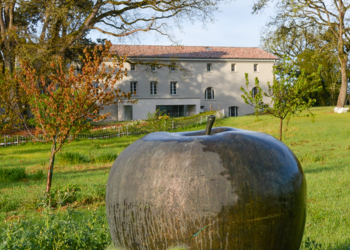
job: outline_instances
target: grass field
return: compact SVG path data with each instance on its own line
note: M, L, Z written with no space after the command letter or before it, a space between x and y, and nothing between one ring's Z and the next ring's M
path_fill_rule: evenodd
M334 114L331 107L312 108L316 115L314 123L310 117L303 116L290 119L288 128L284 132L283 141L291 148L301 162L306 176L308 188L308 212L302 249L350 249L350 113L344 114ZM64 190L74 187L77 191L69 206L80 214L77 218L93 211L103 218L105 209L104 192L112 159L122 152L124 148L142 136L130 136L119 138L89 141L85 140L75 141L64 146L62 152L58 153L53 180L53 190ZM0 169L25 168L27 175L25 179L13 182L0 182L0 227L6 228L9 224L21 220L43 220L43 208L38 207L45 189L46 176L46 169L49 157L50 145L46 144L30 144L4 148L0 148ZM259 121L253 116L247 116L224 119L216 125L259 131L278 137L279 120L267 116L260 116ZM204 126L193 126L187 130L205 129ZM65 214L65 206L60 208L59 214ZM44 170L44 177L39 171Z

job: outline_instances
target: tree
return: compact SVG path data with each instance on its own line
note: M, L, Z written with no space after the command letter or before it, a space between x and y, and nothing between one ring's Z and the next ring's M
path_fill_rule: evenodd
M146 0L124 1L102 0L52 0L48 1L36 0L8 0L3 2L0 8L1 13L0 20L0 48L6 68L12 70L15 63L15 58L26 58L37 71L50 62L58 56L74 60L85 45L92 42L86 37L92 29L103 34L119 38L134 36L141 32L153 31L171 37L171 27L176 24L179 28L184 21L192 21L196 19L206 22L213 20L212 16L216 8L217 0L177 0L162 1Z
M211 21L213 13L216 9L217 0L182 0L176 1L172 0L166 1L141 0L129 1L91 0L51 0L47 1L37 0L7 0L1 2L0 9L0 61L3 65L2 73L6 69L13 73L20 59L26 59L28 64L35 69L37 75L52 74L50 65L52 61L56 61L59 57L67 64L73 62L77 65L82 63L79 56L83 54L83 49L88 45L96 45L88 37L90 31L94 30L103 34L119 38L135 37L138 33L153 31L170 37L172 24L180 27L182 22L197 19L206 22ZM15 99L22 99L18 95ZM17 103L17 108L22 104ZM31 108L26 104L27 109Z
M241 90L244 94L241 96L244 100L246 104L249 104L254 107L255 114L256 118L256 120L258 120L258 116L263 102L263 92L261 88L260 89L259 81L257 77L255 79L255 87L256 91L254 93L252 88L251 90L249 87L249 82L248 73L245 73L246 85L246 90L242 87L240 88Z
M31 106L34 117L31 121L36 128L35 137L39 141L38 134L43 134L43 140L51 142L52 146L48 172L46 192L50 191L54 166L55 155L61 148L65 142L73 140L79 132L89 127L88 118L97 121L106 118L108 114L100 115L99 111L104 106L130 99L131 93L123 93L118 89L114 89L114 84L127 73L123 66L124 61L114 61L112 66L107 67L105 61L111 60L112 57L109 51L111 45L108 41L104 47L100 45L95 47L92 54L85 50L85 56L83 60L83 64L82 73L75 73L74 66L70 66L68 74L66 70L62 59L51 63L51 69L56 72L46 77L42 75L39 79L34 69L30 66L28 62L23 61L21 75L18 79L20 86L30 98L29 102ZM41 88L36 88L39 80Z
M7 68L3 74L0 70L0 132L4 132L8 130L20 128L23 121L21 118L26 116L22 112L25 110L26 96L21 88L18 88L18 82L15 76L15 73L10 73Z
M316 100L315 105L336 105L340 87L341 85L341 74L339 62L335 54L328 51L319 51L310 49L306 49L295 58L294 63L299 69L299 71L303 70L306 76L311 76L319 66L323 68L320 72L321 81L314 83L318 86L322 86L321 90L317 92L310 93L311 97Z
M317 37L321 40L319 40L320 50L335 50L340 64L341 74L341 85L337 102L337 107L343 107L345 103L348 79L347 74L348 54L350 50L350 25L349 20L350 10L350 3L344 0L334 0L330 1L316 0L301 0L297 1L285 0L287 1L278 2L278 12L272 23L278 27L284 26L291 27L297 27L305 30L315 28L321 31L322 35ZM252 10L256 12L265 7L270 0L257 0Z
M243 98L246 104L254 105L256 109L264 110L263 112L280 119L279 138L282 142L282 136L283 120L288 116L297 116L306 109L312 115L313 115L309 109L317 100L308 98L308 94L319 91L321 89L312 83L315 81L320 81L319 72L312 75L311 78L306 76L303 70L299 76L298 76L286 57L280 66L274 66L274 77L273 84L268 83L268 92L263 92L263 96L268 98L269 102L260 101L258 102L252 102L251 93L247 92L242 88L243 92L242 98ZM255 84L259 86L258 80Z
M289 28L282 25L275 30L266 30L262 37L262 48L267 51L281 58L282 58L286 55L291 59L298 75L303 69L306 75L310 75L320 66L322 66L322 70L320 74L322 81L318 82L322 86L322 90L311 94L316 101L315 105L336 105L337 100L341 83L341 76L340 65L338 60L336 51L332 49L324 50L320 50L319 40L320 31L315 29L307 30L299 29L296 27Z

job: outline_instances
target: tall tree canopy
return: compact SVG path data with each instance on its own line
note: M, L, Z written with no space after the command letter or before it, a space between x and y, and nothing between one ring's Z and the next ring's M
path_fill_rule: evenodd
M348 81L347 70L347 65L349 60L348 55L350 48L350 24L349 20L350 14L350 1L346 0L333 0L329 1L319 0L301 0L297 1L289 0L277 1L277 11L270 25L274 25L277 29L286 27L289 29L301 29L306 31L312 29L318 30L319 35L317 36L318 44L317 49L320 51L335 51L339 62L341 74L341 83L337 103L337 107L343 107L346 99ZM257 12L264 8L268 3L274 0L257 0L253 8L253 12Z
M340 64L337 56L337 52L335 49L329 48L325 50L320 49L321 44L323 47L323 41L319 42L324 34L320 30L314 29L305 30L294 27L287 27L283 26L276 29L267 29L261 38L261 45L263 49L281 58L282 58L286 55L292 60L296 71L300 73L302 70L308 76L313 74L319 66L323 66L320 72L321 81L315 82L323 87L321 91L310 93L313 99L317 99L315 105L336 105L341 84L341 77Z
M0 7L0 49L2 53L5 68L13 69L16 56L28 59L35 65L42 67L44 61L51 62L53 56L76 57L76 50L85 47L86 44L91 42L86 37L91 30L96 30L104 34L116 37L125 37L137 34L138 32L153 31L169 36L168 28L170 24L180 24L184 21L198 19L202 21L212 21L212 14L217 9L216 5L219 0L171 0L167 1L147 0L130 0L124 1L102 0L2 0Z

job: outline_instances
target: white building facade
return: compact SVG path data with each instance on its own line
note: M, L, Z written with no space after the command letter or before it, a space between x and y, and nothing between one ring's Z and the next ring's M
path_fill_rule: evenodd
M226 116L240 116L255 112L252 106L243 103L241 87L245 87L245 73L249 73L250 87L254 86L254 79L258 77L262 90L267 91L267 82L273 82L273 65L278 58L258 48L216 47L186 46L172 46L112 45L112 52L121 55L126 55L134 63L140 62L142 64L125 64L129 74L115 86L125 92L135 92L132 98L139 100L135 105L126 102L105 107L103 111L111 113L108 120L127 120L146 119L148 112L154 112L158 110L172 117L187 116L210 110L224 110ZM171 64L176 67L151 67L150 63Z

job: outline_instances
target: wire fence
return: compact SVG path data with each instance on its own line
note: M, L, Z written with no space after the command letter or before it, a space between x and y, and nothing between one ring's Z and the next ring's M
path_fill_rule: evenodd
M155 121L133 121L125 125L111 127L94 131L84 132L78 134L76 139L85 139L90 140L99 139L103 139L133 135L146 134L159 131L171 131L182 128L197 125L206 124L208 115L203 115L191 118L181 119L163 119ZM32 135L3 135L0 139L0 145L5 147L19 145L24 143L36 141ZM217 111L216 114L217 119L223 118L224 116L222 111ZM44 140L44 136L39 134L36 140L40 141Z

